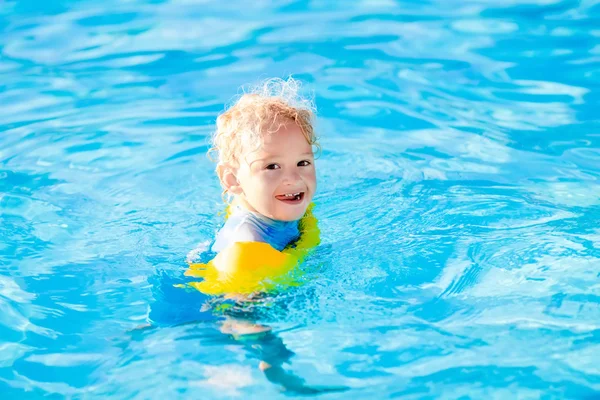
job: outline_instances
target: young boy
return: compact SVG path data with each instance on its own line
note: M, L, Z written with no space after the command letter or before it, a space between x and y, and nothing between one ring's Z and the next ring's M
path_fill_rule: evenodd
M205 278L202 282L190 283L193 287L206 294L219 295L242 302L255 300L254 295L267 291L269 286L263 282L277 282L276 274L288 272L288 268L301 260L304 253L318 243L318 228L309 207L316 190L316 180L313 147L317 145L313 127L314 115L312 103L299 97L299 84L290 77L288 80L270 79L256 89L241 96L235 104L218 117L211 151L218 155L216 172L227 196L233 199L230 205L228 218L216 237L211 250L218 255L206 264L191 264L187 275ZM330 387L318 388L305 385L304 380L283 368L293 354L268 327L250 320L242 320L228 315L220 327L222 332L249 344L260 360L259 367L270 381L293 393L312 394L348 390L344 387Z

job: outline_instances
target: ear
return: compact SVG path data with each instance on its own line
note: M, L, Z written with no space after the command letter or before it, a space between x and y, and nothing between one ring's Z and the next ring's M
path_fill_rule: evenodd
M237 178L236 171L235 169L228 165L219 164L217 167L217 174L221 183L222 187L228 192L235 195L238 195L242 193L242 189Z

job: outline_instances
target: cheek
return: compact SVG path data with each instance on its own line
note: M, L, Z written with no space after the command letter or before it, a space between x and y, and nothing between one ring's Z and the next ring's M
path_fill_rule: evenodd
M308 184L316 185L316 172L314 168L309 171L306 171L306 172L302 174L304 181Z
M268 192L268 194L276 189L278 184L278 178L276 174L270 175L265 175L261 177L255 181L255 187L260 189L261 192Z

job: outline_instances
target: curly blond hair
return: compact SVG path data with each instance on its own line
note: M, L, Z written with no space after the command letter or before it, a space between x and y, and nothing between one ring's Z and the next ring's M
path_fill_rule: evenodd
M265 135L270 135L275 133L283 126L291 122L297 124L309 144L318 146L317 139L313 127L316 108L310 99L301 97L299 92L301 86L300 82L290 77L286 80L278 78L269 79L253 87L241 95L235 103L217 118L217 128L212 139L212 145L208 155L217 154L216 160L218 164L224 165L239 166L239 156L247 149L254 150L259 148Z

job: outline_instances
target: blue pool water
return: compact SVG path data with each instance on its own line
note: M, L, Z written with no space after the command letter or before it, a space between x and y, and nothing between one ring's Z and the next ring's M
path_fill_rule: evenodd
M260 372L260 360L280 365L289 376L306 382L286 393L303 395L301 388L342 389L321 395L325 398L595 398L600 396L600 6L597 0L500 0L256 1L149 0L5 0L0 2L0 399L69 398L284 398L276 377ZM212 239L221 222L221 192L205 153L216 116L244 83L291 74L305 82L305 90L315 93L323 151L317 165L319 184L316 212L322 233L322 244L306 264L307 283L251 306L218 304L207 312L204 295L172 287L181 280L189 251ZM222 329L224 314L273 328L269 336L237 340ZM151 319L156 329L133 330Z

